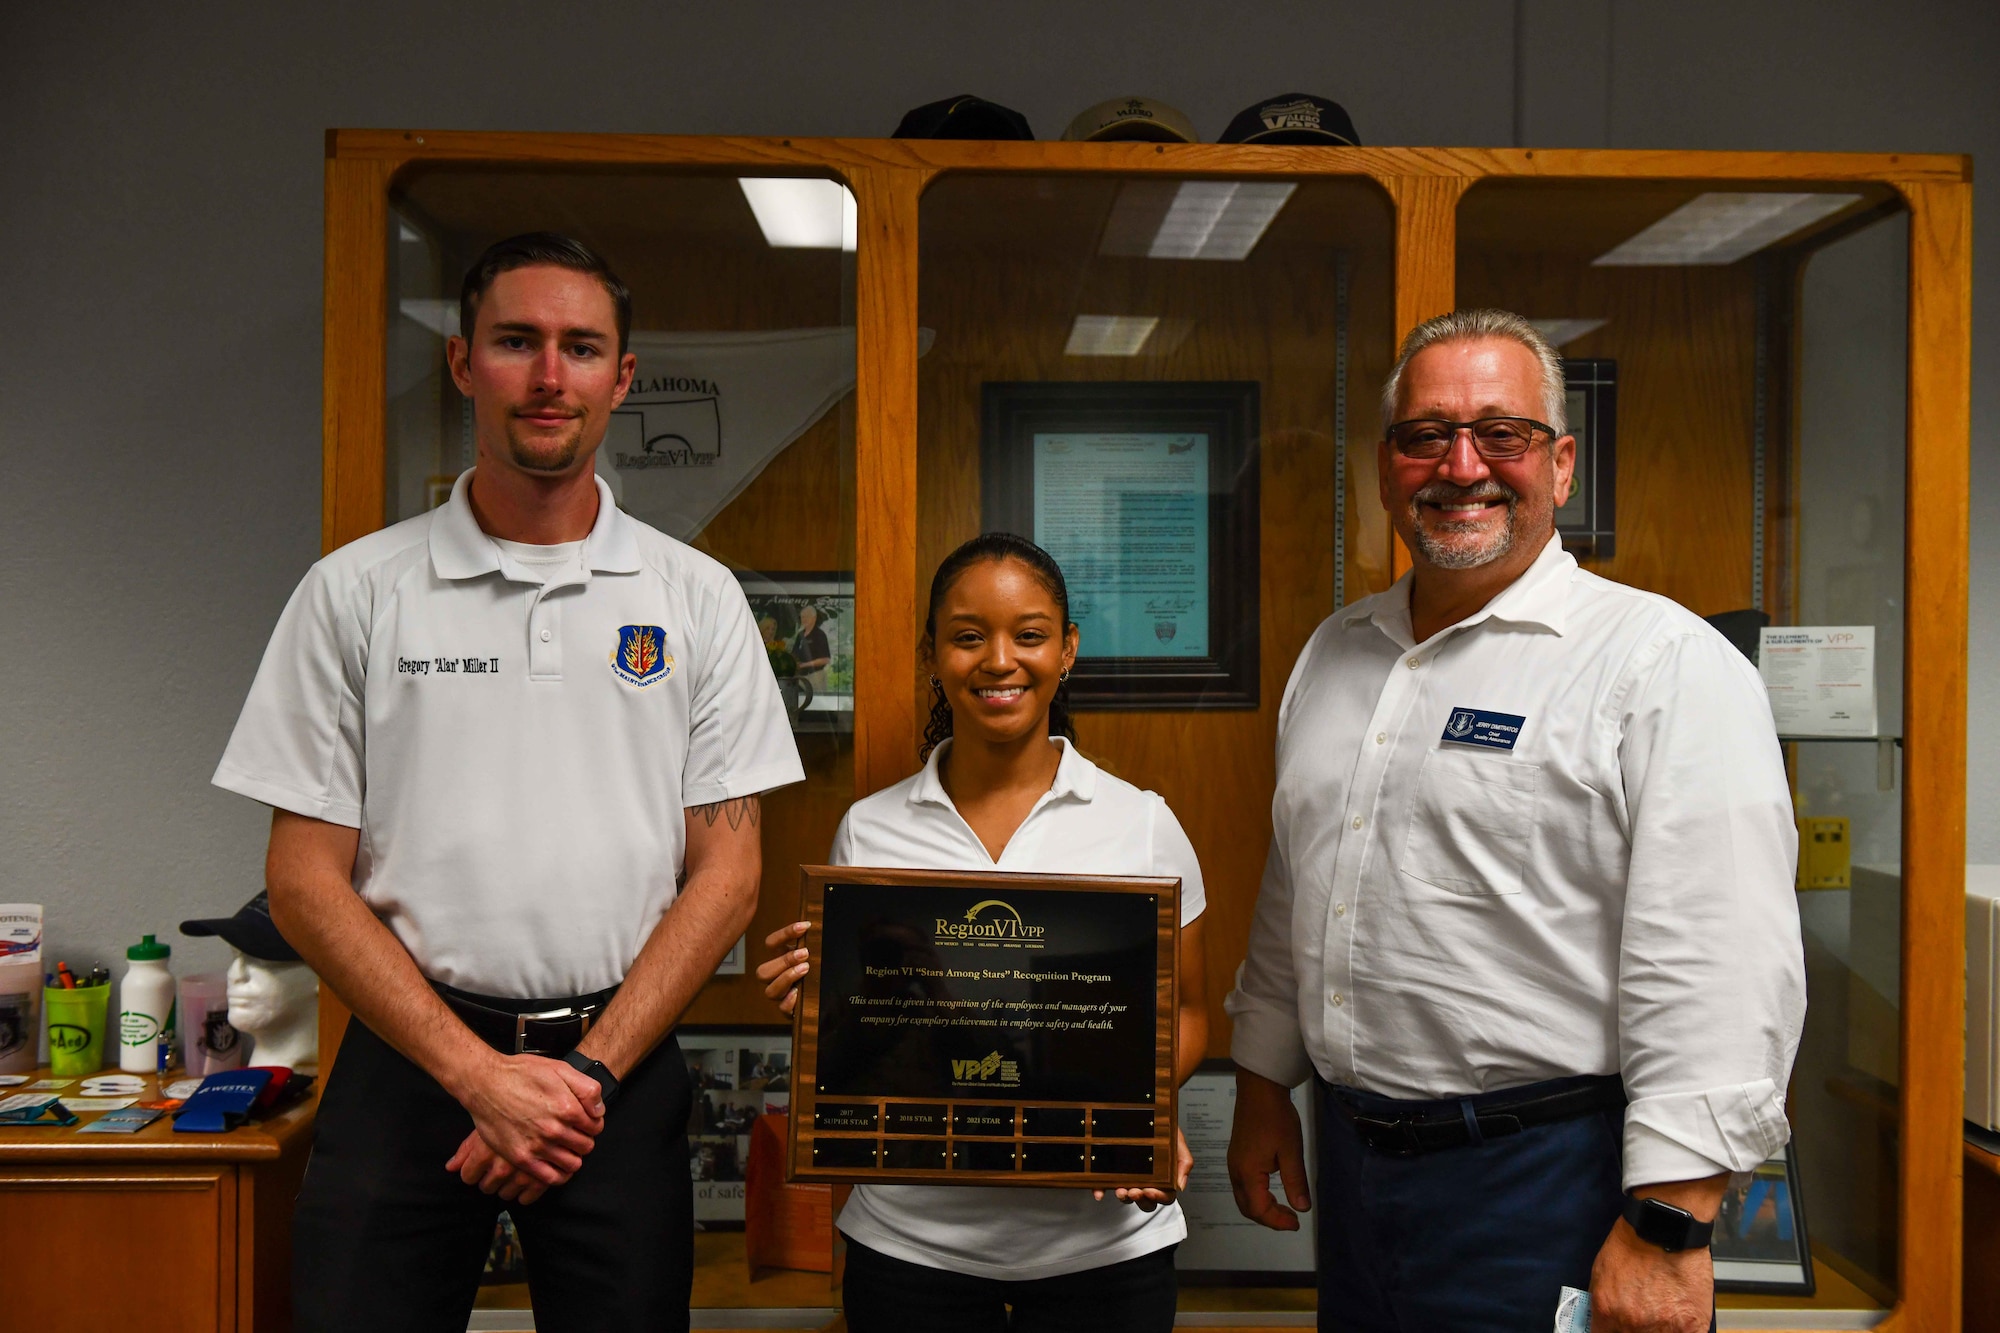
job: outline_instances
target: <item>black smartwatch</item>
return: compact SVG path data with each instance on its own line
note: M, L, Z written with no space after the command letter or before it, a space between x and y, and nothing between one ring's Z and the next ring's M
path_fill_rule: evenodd
M1623 1206L1623 1216L1641 1239L1670 1253L1703 1248L1709 1246L1715 1223L1699 1221L1689 1212L1652 1197L1642 1198L1626 1194Z
M604 1105L608 1109L617 1094L619 1086L618 1080L603 1063L573 1049L560 1058L569 1065L598 1082L601 1088Z

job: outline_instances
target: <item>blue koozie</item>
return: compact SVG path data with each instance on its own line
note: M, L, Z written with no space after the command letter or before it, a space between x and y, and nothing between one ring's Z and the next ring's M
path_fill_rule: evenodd
M228 1132L245 1121L258 1098L273 1077L274 1070L266 1068L247 1068L209 1075L175 1114L174 1132Z

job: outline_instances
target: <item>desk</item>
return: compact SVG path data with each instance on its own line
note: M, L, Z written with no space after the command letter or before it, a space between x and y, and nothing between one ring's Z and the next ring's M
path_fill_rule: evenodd
M289 1284L291 1215L311 1143L317 1093L273 1119L223 1134L176 1134L167 1115L132 1135L79 1135L76 1128L0 1127L0 1249L10 1275L0 1322L21 1329L73 1327L87 1310L92 1324L227 1333L277 1333L290 1327ZM148 1076L140 1101L159 1097L157 1081ZM80 1125L97 1117L80 1112Z
M2000 1333L2000 1157L1967 1139L1964 1146L1964 1196L1963 1327L1965 1333Z

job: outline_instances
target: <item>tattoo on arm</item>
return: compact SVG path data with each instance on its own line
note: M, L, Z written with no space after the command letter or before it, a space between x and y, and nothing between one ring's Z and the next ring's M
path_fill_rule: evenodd
M733 831L742 828L746 822L753 829L759 827L761 815L760 797L750 796L688 808L688 815L701 817L710 828L714 827L719 819L726 819L729 827Z

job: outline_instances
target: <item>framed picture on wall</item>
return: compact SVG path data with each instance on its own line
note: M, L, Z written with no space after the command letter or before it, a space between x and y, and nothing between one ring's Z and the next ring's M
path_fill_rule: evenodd
M1065 572L1072 617L1081 629L1080 653L1070 680L1070 703L1079 710L1256 708L1259 689L1259 384L1249 381L1121 382L989 382L983 385L981 463L983 527L1017 533L1046 548Z
M1617 361L1600 358L1567 358L1563 361L1569 427L1577 442L1571 494L1556 510L1556 526L1564 547L1577 554L1609 559L1615 552L1615 522Z
M1816 1288L1796 1155L1796 1145L1788 1145L1783 1155L1759 1165L1744 1184L1732 1184L1725 1194L1711 1240L1716 1290L1812 1296Z
M735 572L750 605L795 732L852 732L854 713L854 580L851 571L767 572L740 570Z

